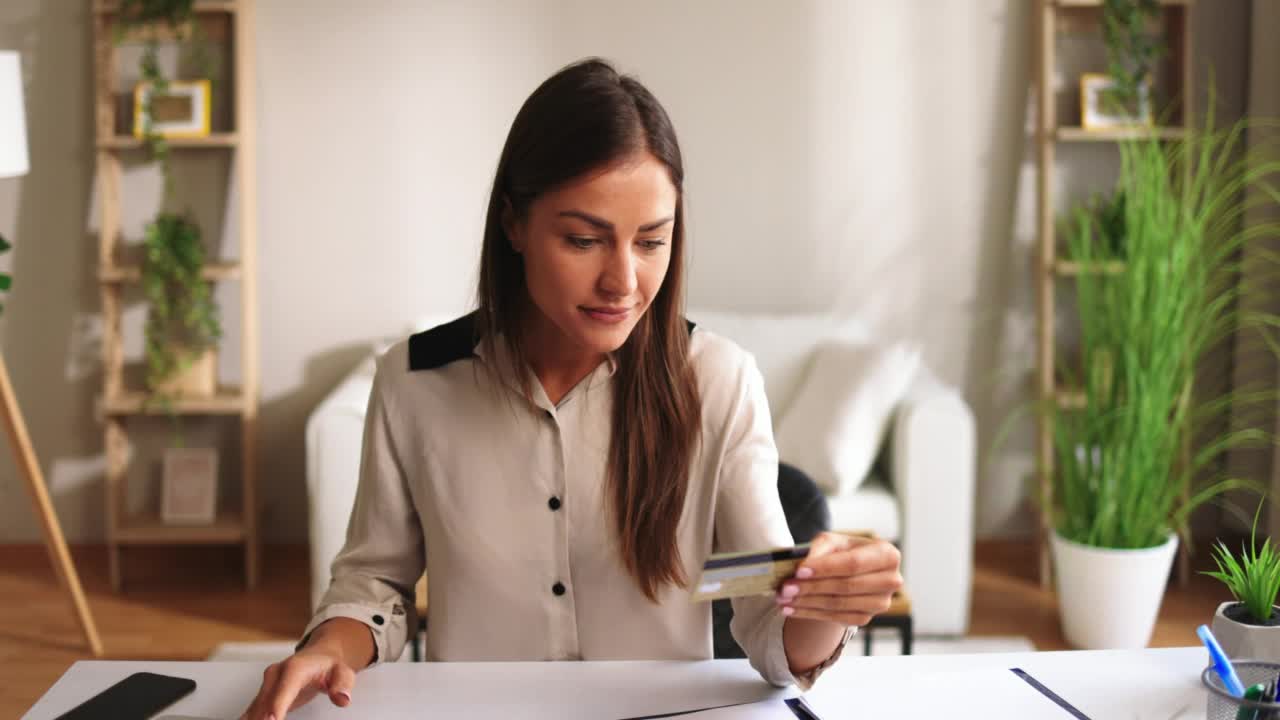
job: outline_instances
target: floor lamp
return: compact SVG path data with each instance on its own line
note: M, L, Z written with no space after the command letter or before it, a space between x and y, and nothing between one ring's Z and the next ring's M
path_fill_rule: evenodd
M99 637L47 491L45 482L12 387L2 353L0 353L0 410L11 445L16 455L19 472L23 475L43 526L45 544L61 585L68 595L93 656L99 657L104 653ZM29 166L27 150L22 86L18 53L11 51L0 51L0 178L26 175Z

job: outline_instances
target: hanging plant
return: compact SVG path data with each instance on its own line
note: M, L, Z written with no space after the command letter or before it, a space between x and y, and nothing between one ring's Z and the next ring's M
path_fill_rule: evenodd
M194 0L120 0L118 21L115 25L115 40L119 45L131 31L145 28L168 27L177 38L184 27L190 27L189 42L186 46L189 60L196 69L199 76L215 81L216 72L201 25L194 21ZM166 196L172 191L169 167L169 146L164 136L154 131L152 124L154 98L161 96L168 91L169 81L162 71L159 59L159 40L155 32L146 34L139 66L140 81L152 85L153 91L144 99L143 114L142 141L151 158L160 164L163 175Z
M0 272L0 291L6 292L10 289L12 282L12 277L7 273ZM11 248L11 244L0 234L0 255L8 252ZM3 313L3 305L0 305L0 313Z
M146 383L153 399L169 406L172 398L162 388L167 381L190 367L196 358L216 345L221 336L221 328L216 304L212 296L209 282L200 276L205 263L205 252L198 226L187 218L177 214L162 213L146 228L145 255L142 267L142 287L149 305L145 329Z
M1159 17L1160 7L1158 0L1103 0L1103 37L1108 60L1108 73L1116 85L1102 93L1102 101L1109 111L1132 116L1140 115L1141 96L1144 84L1150 83L1156 62L1166 53L1163 38L1149 30L1151 23Z

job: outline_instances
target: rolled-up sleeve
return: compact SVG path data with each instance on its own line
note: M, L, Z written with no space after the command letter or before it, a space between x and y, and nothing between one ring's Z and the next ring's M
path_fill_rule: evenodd
M773 436L769 408L761 375L752 357L748 354L739 371L737 397L731 404L726 424L715 511L715 552L741 552L793 545L777 488L779 458ZM783 627L786 621L772 595L734 598L732 602L734 613L730 628L734 638L743 649L752 665L766 681L778 686L795 684L806 690L821 672L837 659L851 633L847 632L832 656L813 671L798 677L791 672L783 643Z
M399 658L410 638L415 637L418 623L413 590L425 567L424 533L409 487L402 446L398 446L395 398L388 392L384 356L379 358L365 420L358 484L344 546L331 564L331 581L312 620L307 625L296 648L301 648L319 624L336 617L348 617L368 626L375 644L375 656L370 665Z

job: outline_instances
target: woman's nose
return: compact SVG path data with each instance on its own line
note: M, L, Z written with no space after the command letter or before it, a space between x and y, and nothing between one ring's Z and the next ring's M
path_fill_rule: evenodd
M634 260L630 252L626 250L621 250L612 254L600 279L600 289L612 296L623 297L631 295L636 289L637 284L636 271Z

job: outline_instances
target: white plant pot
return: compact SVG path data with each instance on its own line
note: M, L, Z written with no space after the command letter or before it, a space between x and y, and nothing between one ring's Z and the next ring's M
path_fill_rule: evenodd
M1280 625L1260 626L1243 623L1226 616L1225 610L1230 607L1239 604L1233 601L1222 603L1215 613L1212 625L1212 632L1229 658L1252 659L1276 662L1280 662ZM1280 607L1276 607L1273 616L1280 613Z
M1054 531L1051 540L1061 618L1065 638L1072 646L1083 649L1129 649L1144 648L1148 645L1164 594L1178 540L1172 532L1165 543L1157 547L1134 550L1103 548L1084 545L1065 539Z

